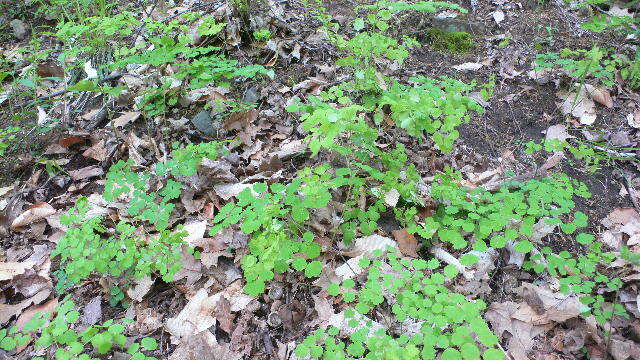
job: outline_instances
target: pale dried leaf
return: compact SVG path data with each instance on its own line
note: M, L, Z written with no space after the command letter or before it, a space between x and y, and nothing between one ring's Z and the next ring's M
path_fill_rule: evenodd
M126 292L129 297L134 301L141 302L146 294L150 291L151 288L154 283L150 276L146 276L138 280L136 280L135 286L129 288Z
M114 119L113 120L113 125L116 127L123 127L128 124L134 122L140 117L141 113L142 112L134 111L128 111L130 112L125 112L120 116Z
M557 94L558 97L563 100L559 105L562 112L566 115L570 114L579 119L579 122L584 125L590 125L594 123L597 117L595 109L595 105L592 99L587 95L583 88L576 92L570 92L562 91Z
M179 343L207 330L216 323L216 319L212 315L216 305L222 294L222 292L209 297L205 289L200 289L189 301L187 304L176 317L167 319L165 323L165 327L168 332L175 337L178 343Z
M31 206L24 212L20 215L14 219L11 225L11 229L16 230L40 220L41 220L57 212L52 206L47 203L43 202L39 202Z
M483 67L484 65L480 63L468 62L466 63L465 63L453 66L452 68L459 71L476 71Z
M4 262L0 263L0 281L12 280L15 277L19 275L24 274L27 269L30 269L37 264L31 261L24 262Z

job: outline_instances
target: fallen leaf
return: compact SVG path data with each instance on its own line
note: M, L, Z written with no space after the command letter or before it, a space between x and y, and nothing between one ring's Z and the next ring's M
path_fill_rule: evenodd
M407 232L406 229L393 230L393 236L397 243L398 248L403 255L418 258L419 256L417 252L418 242L414 235Z
M82 316L80 320L81 327L85 329L90 326L98 323L102 317L102 309L101 307L102 297L99 295L93 298L85 305L84 310Z
M24 274L27 269L31 269L37 263L30 261L25 262L4 262L0 263L0 281L12 280L15 277L19 275Z
M130 112L125 112L120 116L112 120L115 127L123 127L128 124L132 122L134 122L140 117L141 113L142 112L132 111L128 111Z
M496 11L492 13L492 15L493 18L496 23L499 24L505 19L505 15L503 11L499 10Z
M585 89L592 99L597 102L609 108L613 108L613 101L608 91L602 88L599 88L589 84L584 84Z
M56 210L52 206L45 202L40 202L31 206L24 212L13 220L11 224L11 230L17 230L23 227L45 218L56 213Z
M103 175L104 171L101 166L93 165L92 166L88 166L80 169L68 172L71 178L77 181L93 177L99 177Z
M640 108L636 108L634 112L627 115L627 121L628 125L632 127L637 129L640 128Z
M107 158L107 151L105 147L105 143L104 140L100 140L95 144L91 147L84 151L82 155L85 157L94 159L100 162L105 161Z
M141 303L145 295L149 292L151 288L154 283L150 276L146 276L136 281L135 286L129 288L126 292L129 297L133 300Z
M551 140L559 140L561 143L571 138L574 138L574 136L570 135L567 130L567 126L564 124L557 124L549 127L546 131L545 139L546 141Z
M580 120L578 121L584 125L590 125L594 123L597 117L593 100L587 95L583 87L576 92L572 92L562 91L556 94L558 97L563 100L559 105L562 112L566 115L572 115Z
M12 317L17 316L22 313L23 310L33 304L39 304L48 298L51 293L51 289L47 289L38 293L32 297L21 302L17 304L0 304L0 326L1 326L8 322Z
M216 318L212 315L215 310L216 305L222 294L218 293L212 296L208 295L206 289L200 289L189 301L176 317L167 319L165 323L165 327L168 332L175 337L175 343L179 343L186 341L201 333L206 333L207 338L213 338L215 341L215 336L207 330L216 323Z
M476 71L483 67L485 65L478 63L469 62L453 66L453 69L460 71Z
M203 360L207 359L218 360L239 360L243 358L242 354L232 351L229 344L219 344L213 335L207 330L207 334L203 333L192 336L186 339L183 343L179 345L169 357L168 360Z
M205 220L199 221L189 223L184 226L183 231L187 231L187 235L184 239L185 243L192 247L196 245L197 241L202 239L204 236L208 222Z
M573 295L565 295L553 292L551 290L529 283L524 283L517 290L530 307L535 310L535 314L523 314L517 313L513 315L513 318L527 322L536 325L541 325L552 324L553 322L562 323L571 318L579 317L585 309L585 306L581 304L577 296Z
M507 301L502 303L495 302L491 304L485 314L485 318L491 323L493 332L501 339L507 331L510 335L508 342L507 351L514 359L528 359L527 353L531 350L535 343L534 338L550 329L553 326L536 326L530 323L516 319L512 316L517 313L521 316L528 313L531 314L536 314L526 303L518 304L514 302Z

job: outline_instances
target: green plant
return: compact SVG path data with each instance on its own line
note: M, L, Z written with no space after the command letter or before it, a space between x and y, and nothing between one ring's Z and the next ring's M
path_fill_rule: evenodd
M441 242L448 242L456 249L465 249L469 243L462 234L471 233L476 237L472 245L474 250L484 252L489 246L493 248L503 248L508 241L515 241L515 251L526 253L532 251L533 245L529 238L533 234L533 225L543 218L546 224L560 224L563 231L570 234L574 232L576 227L586 226L582 223L562 222L562 216L569 213L574 206L573 196L590 197L586 185L569 179L566 175L558 175L538 180L531 180L525 183L507 183L500 191L493 193L480 188L468 189L460 187L457 183L461 178L449 169L446 173L438 176L431 189L431 197L444 205L440 206L432 217L426 219L423 225L410 224L410 232L416 232L426 239L437 237ZM489 239L489 245L484 241Z
M267 41L272 38L272 33L267 29L261 29L253 32L253 36L256 41L261 42Z
M92 354L97 353L100 358L114 349L124 349L131 356L131 360L156 360L156 358L144 355L143 350L155 350L158 342L153 338L147 337L126 346L127 338L124 334L125 328L124 324L117 323L112 319L98 325L92 325L80 332L74 329L76 323L80 318L80 313L74 309L77 305L68 298L57 306L55 311L56 315L50 321L51 313L38 313L20 330L15 326L8 330L4 329L0 330L0 346L3 350L10 351L29 342L33 333L40 333L35 343L36 348L55 348L55 359L60 360L74 359L85 360L98 360ZM44 360L44 357L36 357L32 360ZM124 323L134 321L129 319L123 319ZM91 346L91 351L86 350L87 346Z
M378 100L378 110L376 120L378 124L382 121L384 109L388 106L390 115L399 127L405 129L410 135L420 138L425 132L431 135L434 142L439 149L444 152L450 152L453 148L453 142L459 137L456 127L464 122L468 122L470 117L469 112L471 110L483 115L484 109L475 100L468 96L474 85L468 85L457 80L444 77L440 81L423 77L410 79L418 85L412 87L394 82L388 91L384 91Z
M456 53L461 54L465 54L474 49L475 45L472 35L466 32L448 32L435 28L430 28L427 32L428 41L431 47L439 51Z
M4 155L4 153L9 146L12 141L16 138L16 133L20 132L20 128L16 127L8 127L4 128L0 128L0 156Z
M108 236L102 216L89 216L90 205L86 198L80 198L73 209L60 220L69 228L65 236L61 238L51 256L60 258L62 269L56 272L59 279L57 288L61 290L95 273L113 278L118 286L126 286L131 279L139 279L157 272L166 281L171 281L174 274L182 267L180 251L185 234L178 225L177 231L167 230L169 218L174 208L173 200L178 198L183 184L168 177L194 176L203 158L215 159L221 150L219 142L197 144L175 149L170 160L156 164L154 171L132 171L133 163L121 161L112 167L107 175L103 197L108 201L115 201L126 197L128 203L127 212L137 220L148 221L159 233L146 236L125 220L120 220L115 226L115 234ZM159 182L166 177L165 186L155 191L150 191L152 178ZM125 294L116 289L113 293L115 303L122 300Z
M328 330L318 329L298 344L295 350L297 356L336 360L341 359L435 359L439 355L441 359L473 359L498 360L504 358L504 353L497 348L498 337L494 335L481 315L486 306L482 300L470 301L460 294L451 292L445 285L446 281L456 276L457 270L449 264L441 271L436 271L441 266L438 260L410 259L400 257L396 250L390 248L385 257L381 250L374 250L372 258L363 256L358 263L366 275L366 281L359 283L351 279L328 285L327 292L352 305L343 312L348 324L342 329L332 326ZM392 312L386 322L390 325L386 327L373 322L367 315L374 313L376 307L390 307ZM420 327L410 334L396 330L408 323L417 323Z
M414 11L432 13L440 9L451 9L464 12L467 10L458 5L442 2L421 1L414 3L380 1L372 5L360 6L356 10L363 10L367 13L365 18L356 18L352 24L357 33L353 38L346 38L337 32L335 27L325 26L331 41L340 49L350 55L337 61L337 65L348 67L352 69L354 76L354 82L353 86L355 90L366 92L377 92L385 87L385 80L379 71L380 64L387 62L394 62L401 65L409 54L409 50L420 45L415 39L405 36L399 41L388 34L391 27L389 23L398 12Z
M535 70L541 70L559 67L565 70L567 74L576 83L583 85L587 79L594 79L598 80L607 86L612 86L615 80L616 64L614 60L610 57L609 52L594 45L590 50L581 49L577 50L564 49L559 53L552 52L548 53L537 54L535 62L536 65Z

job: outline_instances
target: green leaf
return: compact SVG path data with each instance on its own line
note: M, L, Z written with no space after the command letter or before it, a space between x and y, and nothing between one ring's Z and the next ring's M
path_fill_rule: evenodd
M517 252L524 253L528 253L533 250L533 245L530 241L526 240L521 240L523 241L518 241L514 246L514 250Z
M473 254L465 254L460 258L460 262L462 265L469 266L475 265L479 260L478 256L477 256Z
M314 277L318 276L321 272L323 267L321 262L316 260L317 261L313 261L308 264L305 270L305 276L308 278Z
M249 296L256 297L264 292L265 288L265 284L264 281L256 281L252 282L248 282L243 288L243 289Z
M483 353L482 358L485 360L503 360L505 357L505 355L501 350L493 348L489 348Z
M156 349L158 345L156 339L150 337L146 337L142 339L140 343L146 350L154 350Z

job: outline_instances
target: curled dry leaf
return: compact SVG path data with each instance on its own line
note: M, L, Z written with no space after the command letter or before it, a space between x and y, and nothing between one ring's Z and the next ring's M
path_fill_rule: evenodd
M40 202L31 206L24 212L13 220L11 227L12 230L17 230L56 213L56 210L52 206L45 202Z
M132 111L128 111L130 112L125 112L120 116L114 119L113 120L113 125L116 127L123 127L128 124L134 122L140 117L141 113L142 112Z
M346 263L336 268L335 273L341 280L352 278L358 275L363 271L359 264L359 262L362 257L371 255L376 250L386 250L388 246L397 249L398 249L398 244L390 238L377 235L372 235L359 238L354 241L354 248L352 251L344 253L344 255L353 256Z
M175 338L171 340L174 343L180 343L201 333L205 333L206 337L215 341L215 337L208 329L216 324L216 318L212 315L216 309L216 305L222 293L219 293L212 296L208 296L206 289L200 289L189 301L180 313L176 317L167 319L165 323L165 328Z
M596 87L589 84L585 84L584 87L587 92L591 97L595 101L609 108L613 108L613 102L612 98L607 90L602 88Z

